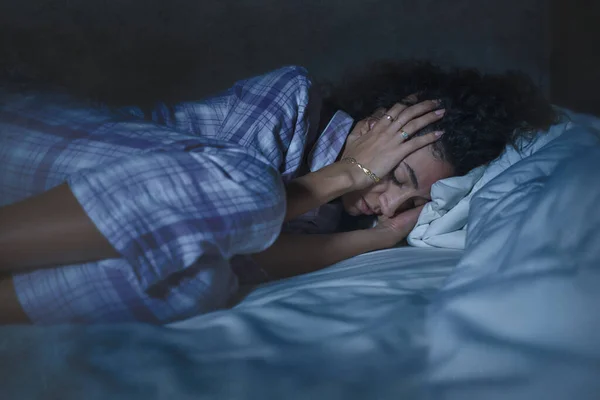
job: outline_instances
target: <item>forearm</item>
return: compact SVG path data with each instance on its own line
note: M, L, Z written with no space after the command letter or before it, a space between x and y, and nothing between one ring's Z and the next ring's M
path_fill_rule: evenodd
M376 250L390 247L389 238L374 230L368 229L340 233L307 235L282 233L272 246L263 252L255 254L251 257L273 278L282 278L315 271L357 255Z
M31 269L85 262L117 257L120 256L97 229L87 216L66 184L64 184L42 194L11 205L0 208L0 273L14 273Z
M0 325L9 324L17 324L30 323L29 319L22 307L17 296L12 277L0 277Z
M334 163L321 169L298 178L286 185L286 197L287 203L285 221L291 220L307 212L331 201L353 190L354 190L355 174L360 171L350 169L348 164Z

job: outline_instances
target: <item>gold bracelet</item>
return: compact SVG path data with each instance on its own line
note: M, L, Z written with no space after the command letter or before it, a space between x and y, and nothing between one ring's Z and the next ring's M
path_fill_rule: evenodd
M370 178L376 183L380 182L380 178L367 168L365 167L361 164L355 159L351 157L344 157L341 161L345 163L355 164L356 165Z

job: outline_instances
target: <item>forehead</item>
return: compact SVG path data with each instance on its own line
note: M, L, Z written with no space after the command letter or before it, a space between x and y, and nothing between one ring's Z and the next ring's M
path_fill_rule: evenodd
M410 166L414 171L419 183L419 188L429 191L432 184L440 180L451 176L454 174L453 167L449 163L434 156L433 151L433 145L430 144L412 153L404 159L404 162ZM404 170L404 166L400 165L397 169Z

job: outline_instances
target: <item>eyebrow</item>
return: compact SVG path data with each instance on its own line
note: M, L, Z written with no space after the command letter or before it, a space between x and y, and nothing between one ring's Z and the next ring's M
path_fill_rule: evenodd
M419 184L415 173L413 169L407 163L403 161L402 163L408 171L410 179L416 189L419 189Z

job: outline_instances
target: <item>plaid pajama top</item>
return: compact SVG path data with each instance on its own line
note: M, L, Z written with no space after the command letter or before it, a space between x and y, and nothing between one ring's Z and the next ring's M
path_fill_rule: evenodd
M165 323L222 307L237 288L238 280L232 269L232 263L240 278L256 269L243 255L265 250L281 232L285 206L284 182L334 162L354 121L346 114L338 110L321 135L318 131L320 100L305 70L299 67L286 67L263 75L238 82L225 92L203 101L182 103L171 106L161 103L147 116L136 106L116 110L91 105L60 93L17 93L0 89L0 206L16 202L66 182L89 217L122 257L118 258L41 270L15 275L14 282L20 302L31 320L35 323L144 321L154 323ZM326 205L284 225L283 230L310 233L334 231L339 213L334 206Z

